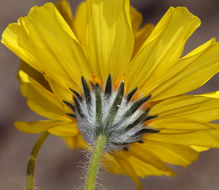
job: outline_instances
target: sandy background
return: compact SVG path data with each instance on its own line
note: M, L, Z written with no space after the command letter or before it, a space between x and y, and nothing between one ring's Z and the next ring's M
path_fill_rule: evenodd
M26 166L27 158L36 139L37 135L26 134L18 131L14 128L13 123L16 120L32 120L37 119L37 116L27 108L24 98L20 95L18 83L15 76L19 59L0 43L0 190L24 190ZM37 164L36 190L74 190L79 189L79 184L81 183L84 170L82 165L86 160L81 152L77 151L73 152L67 148L63 142L58 138L50 136L41 150ZM197 30L186 45L185 53L213 37L219 38L219 0L178 0L174 1L166 0L133 0L132 4L144 14L144 18L146 22L152 22L155 24L168 8L170 6L175 5L186 6L191 12L200 17L202 21L202 25L198 31ZM179 167L174 167L178 175L176 178L165 177L148 177L142 181L145 190L151 190L215 190L219 189L219 150L211 150L201 154L200 158L186 169ZM30 8L34 5L41 5L47 1L44 0L0 0L0 34L10 22L15 22L19 16L25 16ZM99 183L103 185L98 189L114 190L118 190L122 189L131 190L135 189L135 185L128 177L122 176L114 176L102 171L100 175ZM217 90L219 89L219 78L217 75L203 87L195 92L203 92ZM80 0L72 0L73 11Z

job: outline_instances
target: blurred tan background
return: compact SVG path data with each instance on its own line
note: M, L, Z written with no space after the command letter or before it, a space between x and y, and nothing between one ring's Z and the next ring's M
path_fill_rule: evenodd
M32 120L37 119L37 116L27 108L25 100L21 95L19 91L19 86L15 76L18 65L18 58L1 44L0 47L0 190L24 190L27 158L36 139L37 135L26 134L18 131L14 128L13 123L16 120ZM50 136L41 150L37 164L36 175L36 189L43 190L73 190L82 189L79 184L83 181L83 174L85 171L83 164L86 160L85 156L79 151L74 152L67 148L63 142L58 138ZM133 0L132 3L137 9L143 13L145 22L151 22L155 24L168 8L170 6L186 6L194 14L200 17L202 21L202 25L198 31L197 30L186 45L185 53L213 37L219 38L219 0ZM215 190L219 189L219 150L211 150L201 154L200 158L186 169L179 167L173 167L178 174L177 178L163 177L148 177L142 181L145 190ZM0 34L10 22L15 22L19 16L25 16L30 8L34 5L43 5L47 0L0 0ZM128 177L122 176L114 176L102 171L99 177L100 189L113 190L135 190L135 185ZM202 92L219 90L219 76L216 76L204 86L195 92ZM71 0L73 11L80 0Z

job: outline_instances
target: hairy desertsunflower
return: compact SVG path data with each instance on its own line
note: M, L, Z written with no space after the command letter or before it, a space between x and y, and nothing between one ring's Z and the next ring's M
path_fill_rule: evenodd
M182 57L183 48L187 40L200 25L200 20L183 7L171 7L154 28L151 24L147 24L140 28L142 17L140 13L129 5L129 0L88 0L79 5L75 16L72 15L71 10L67 1L60 1L55 5L49 2L40 7L33 7L27 16L19 18L17 23L9 24L2 36L2 43L23 60L19 72L21 92L27 99L28 106L39 115L44 116L47 120L31 122L15 122L15 126L22 131L30 133L40 133L45 131L63 138L70 147L88 149L94 145L96 140L99 135L105 136L106 142L102 162L105 169L112 173L127 175L131 177L141 190L141 186L138 177L145 177L149 175L162 175L175 176L174 172L165 164L168 163L182 166L186 166L198 158L199 152L213 148L219 148L219 125L211 122L219 118L219 92L195 95L185 95L189 92L201 86L217 73L219 69L219 45L214 38Z

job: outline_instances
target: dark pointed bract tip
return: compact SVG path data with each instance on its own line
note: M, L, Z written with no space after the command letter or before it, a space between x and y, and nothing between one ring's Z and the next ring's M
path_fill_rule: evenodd
M143 140L139 140L139 141L136 142L142 144L145 142Z
M107 96L111 95L112 89L112 84L111 75L110 73L107 79L105 90L105 94L106 96L109 95Z
M138 88L137 87L129 93L126 98L127 102L128 103L131 99L137 90Z
M76 91L70 88L69 88L71 91L72 92L76 95L79 100L82 101L82 98L80 94Z
M96 88L100 89L100 87L98 83L96 83Z
M88 105L91 103L91 99L90 90L86 81L82 75L81 79L82 83L85 96L86 102Z
M121 83L118 91L121 92L121 93L123 97L124 91L124 81L121 82Z
M150 115L146 117L145 116L144 122L150 120L154 119L159 116L157 115Z
M143 98L145 102L146 101L150 99L152 95L150 94L148 95Z
M116 105L120 105L123 97L124 91L124 82L121 82L120 86L119 87L119 91L118 89L117 95L114 101L116 103L118 104Z
M74 111L75 111L75 106L71 103L67 101L63 100L62 100L66 105Z
M71 113L66 113L67 115L71 117L76 118L75 114Z
M91 87L92 85L92 87L94 91L96 87L94 83L90 81Z
M143 128L145 129L142 129L135 134L135 135L139 135L149 133L156 133L161 132L157 129L147 128Z

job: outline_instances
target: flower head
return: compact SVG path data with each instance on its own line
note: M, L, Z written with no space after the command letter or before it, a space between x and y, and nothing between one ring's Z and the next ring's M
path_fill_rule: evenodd
M17 23L9 24L2 36L2 43L23 60L19 72L21 92L27 99L28 106L39 115L44 116L47 120L31 122L16 122L15 125L19 130L30 133L39 133L47 130L52 134L62 137L71 148L87 148L95 144L96 137L100 134L106 136L107 142L102 162L105 168L112 173L128 175L141 187L138 177L144 177L150 175L164 175L175 176L174 172L165 164L168 163L182 166L186 166L198 158L199 152L212 148L219 148L219 134L218 125L211 122L219 118L219 92L195 95L185 95L189 92L201 86L219 71L219 45L214 38L182 57L183 48L187 40L200 25L200 20L183 7L170 8L154 28L151 24L147 24L140 28L142 17L140 13L129 5L129 0L88 0L79 5L75 17L71 13L68 1L61 1L56 4L48 3L40 7L33 7L27 16L19 18Z

